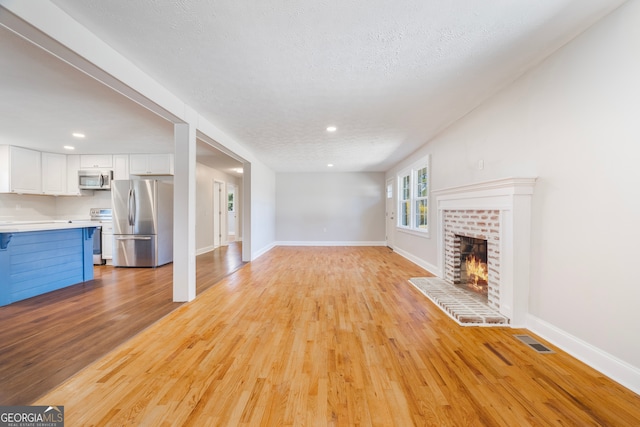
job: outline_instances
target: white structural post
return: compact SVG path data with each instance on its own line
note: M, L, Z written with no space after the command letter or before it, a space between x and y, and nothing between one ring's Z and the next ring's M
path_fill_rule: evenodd
M196 209L196 129L194 124L186 123L184 124L175 124L174 130L175 144L174 207L174 251L173 274L173 302L179 302L192 301L196 296L196 239L195 235Z

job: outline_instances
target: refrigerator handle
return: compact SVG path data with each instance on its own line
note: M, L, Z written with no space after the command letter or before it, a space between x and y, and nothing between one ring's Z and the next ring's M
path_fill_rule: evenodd
M132 205L133 189L131 189L129 190L128 199L128 222L129 226L133 226L132 210Z
M136 193L135 189L132 189L132 221L131 225L134 227L137 221L137 212L136 205L137 207L136 200ZM134 233L136 232L135 230Z

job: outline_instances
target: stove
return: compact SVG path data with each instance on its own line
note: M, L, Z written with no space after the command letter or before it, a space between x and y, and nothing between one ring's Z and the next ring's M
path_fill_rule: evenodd
M104 265L107 261L111 259L112 235L112 209L108 208L90 208L90 217L91 221L99 222L101 225L97 227L93 237L93 265Z
M90 217L92 221L112 221L112 209L110 208L91 208L90 211Z

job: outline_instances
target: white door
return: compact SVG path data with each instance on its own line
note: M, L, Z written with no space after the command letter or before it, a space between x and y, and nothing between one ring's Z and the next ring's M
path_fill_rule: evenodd
M222 210L224 205L222 201L223 193L222 191L223 183L218 181L214 181L213 196L213 224L214 244L214 248L218 248L221 244L222 228Z
M229 240L235 240L236 230L236 219L237 215L236 204L236 189L235 185L228 184L227 197L227 215L228 217L227 222L228 234L232 239Z
M395 213L394 192L394 179L392 178L386 181L386 239L388 248L393 248L394 246L393 240L394 236L396 217Z

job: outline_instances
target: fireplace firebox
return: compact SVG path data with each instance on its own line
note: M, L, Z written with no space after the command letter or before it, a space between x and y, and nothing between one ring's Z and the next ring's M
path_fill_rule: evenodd
M465 287L485 297L488 295L488 255L487 240L466 236L457 235L460 243L460 257L459 264L460 272L459 279L457 284Z

